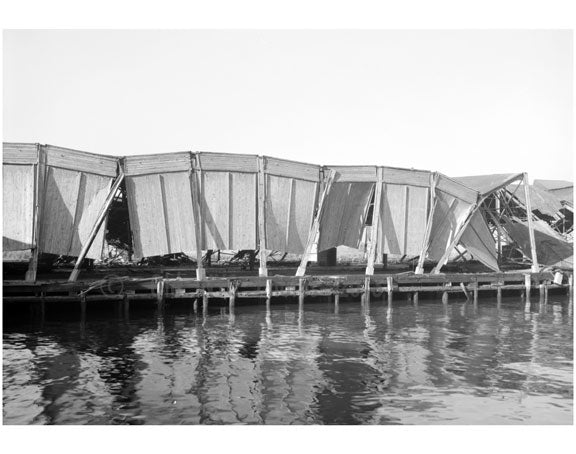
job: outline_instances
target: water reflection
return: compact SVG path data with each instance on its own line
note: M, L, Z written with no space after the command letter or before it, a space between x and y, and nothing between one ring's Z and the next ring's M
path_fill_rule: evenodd
M573 339L572 306L568 299L552 299L545 305L504 298L476 304L454 300L448 303L423 301L418 304L396 302L393 308L382 301L299 304L277 304L196 311L168 306L157 312L116 311L116 316L88 312L83 319L56 319L4 327L4 424L467 424L570 424L573 416L572 393Z

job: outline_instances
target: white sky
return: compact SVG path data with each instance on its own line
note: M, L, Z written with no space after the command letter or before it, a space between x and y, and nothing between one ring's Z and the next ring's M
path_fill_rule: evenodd
M437 170L452 176L527 171L532 179L572 179L572 31L97 31L32 31L4 31L4 90L3 141L48 143L98 153L123 155L192 150L261 154L319 164L374 164Z

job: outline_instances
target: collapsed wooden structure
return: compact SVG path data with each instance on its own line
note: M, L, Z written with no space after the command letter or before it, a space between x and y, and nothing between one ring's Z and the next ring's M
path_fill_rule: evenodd
M417 275L424 273L424 260L436 262L431 274L438 274L452 254L464 251L494 271L499 271L503 227L509 223L517 229L522 221L507 215L498 202L510 204L507 188L513 182L528 181L526 174L453 179L437 172L379 166L320 166L263 156L198 152L181 152L118 158L45 145L3 143L4 205L3 251L32 250L32 257L26 279L34 282L39 253L78 257L70 280L75 281L84 258L99 258L102 249L107 213L114 195L121 184L125 184L135 258L141 258L182 252L196 257L198 281L206 278L201 259L203 249L259 250L261 276L267 276L266 258L269 251L281 251L303 255L296 276L304 276L314 247L319 251L342 245L357 248L365 240L367 252L366 276L373 276L375 264L381 263L383 254L418 257ZM525 216L525 239L519 244L525 257L531 259L533 272L539 272L540 254L537 250L535 219ZM529 196L524 199L526 213L532 213Z

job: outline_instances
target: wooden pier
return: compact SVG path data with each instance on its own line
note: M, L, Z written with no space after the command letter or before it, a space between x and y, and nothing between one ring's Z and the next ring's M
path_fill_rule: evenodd
M233 276L204 278L200 280L190 277L165 277L161 276L127 277L110 276L100 279L88 279L76 282L46 281L31 282L5 280L3 286L5 307L11 304L30 302L50 302L155 301L160 305L173 300L202 300L205 309L211 301L232 306L239 300L265 300L269 303L280 298L297 298L301 305L305 300L312 301L320 297L334 297L335 303L346 297L359 301L393 301L412 300L416 302L423 298L441 298L444 303L451 297L476 301L481 297L501 297L503 292L520 294L524 298L537 295L547 299L548 291L572 292L573 274L563 274L561 283L554 283L555 275L550 272L533 273L529 272L431 274L415 274L411 272L393 274L376 274L371 276L362 274L344 274L291 276L277 275L264 277L254 276Z

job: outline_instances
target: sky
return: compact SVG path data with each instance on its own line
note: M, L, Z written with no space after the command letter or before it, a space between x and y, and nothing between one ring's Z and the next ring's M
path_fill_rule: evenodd
M161 153L186 150L258 154L319 164L380 165L441 171L450 176L527 172L531 178L573 180L572 131L573 38L570 30L402 31L336 30L332 31L244 30L227 31L195 30L120 31L100 30L6 30L3 43L3 140L10 142L39 142L103 154L122 155Z

